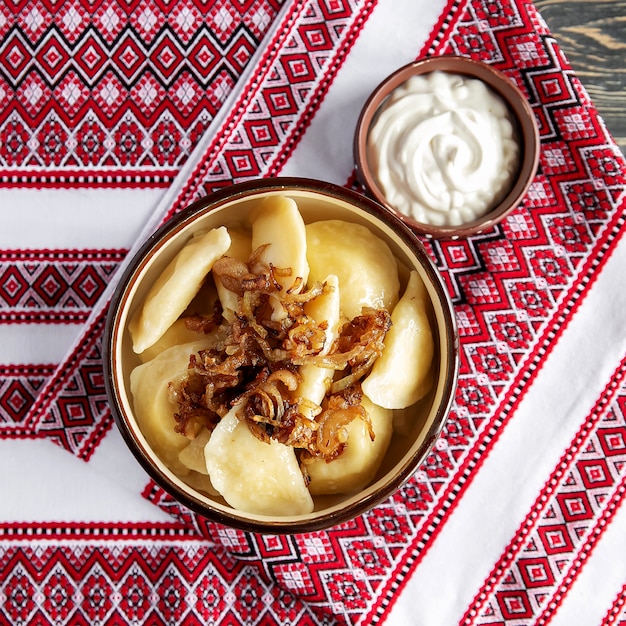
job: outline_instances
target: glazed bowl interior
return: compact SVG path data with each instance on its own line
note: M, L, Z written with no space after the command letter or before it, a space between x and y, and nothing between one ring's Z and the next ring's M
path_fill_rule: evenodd
M456 327L451 305L441 278L415 235L393 216L366 198L339 187L302 179L270 179L234 186L195 203L164 226L147 242L127 267L111 303L105 335L105 367L109 398L115 420L129 448L152 478L171 495L188 507L212 520L242 529L276 534L310 531L331 526L358 515L390 495L414 472L427 455L443 427L454 395L458 364ZM427 288L431 303L430 316L436 347L436 380L429 395L411 409L410 426L406 432L394 435L381 467L372 483L360 492L346 495L314 496L314 511L310 514L278 518L236 511L220 497L198 491L186 483L184 477L178 476L157 457L139 428L135 415L130 387L130 372L140 362L132 347L128 327L129 321L146 296L148 290L172 258L197 231L247 221L249 211L268 195L287 195L296 201L305 222L329 219L340 219L364 225L385 241L401 264L418 271Z
M483 62L460 56L441 56L419 60L402 67L383 80L375 89L366 102L360 114L355 133L353 149L357 178L370 195L400 218L415 231L428 237L456 239L487 230L502 220L521 203L537 171L540 146L539 133L535 117L529 102L517 86L505 75ZM435 71L440 71L482 81L489 89L503 100L510 114L520 152L519 165L508 190L494 206L484 215L459 225L435 225L418 221L400 211L388 201L380 185L368 154L369 133L380 111L393 91L414 76L425 75Z

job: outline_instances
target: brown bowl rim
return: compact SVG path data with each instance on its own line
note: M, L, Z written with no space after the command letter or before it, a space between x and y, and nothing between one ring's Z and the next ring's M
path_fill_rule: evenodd
M353 144L353 153L356 177L369 195L397 216L418 234L437 239L466 237L491 228L506 217L521 203L537 172L540 153L540 136L535 116L529 102L517 85L503 73L484 62L468 57L452 55L444 55L420 59L402 66L380 82L367 99L358 117ZM417 221L399 211L389 204L376 182L367 160L367 138L371 124L379 108L391 91L413 76L429 73L436 70L458 74L482 80L495 92L503 98L515 118L522 151L522 158L517 179L505 197L486 215L459 226L437 226Z
M354 518L371 509L400 488L420 466L432 449L448 418L455 396L459 367L459 337L452 304L443 279L416 234L399 219L371 199L355 191L328 182L296 177L279 177L242 182L218 190L188 206L155 231L139 249L124 269L109 303L103 338L103 361L106 393L113 418L127 446L151 479L177 501L201 516L223 525L250 532L276 534L292 534L310 532L326 529ZM312 192L343 200L387 222L404 242L414 250L441 302L445 323L446 342L450 366L445 373L443 401L420 449L378 490L353 502L344 508L303 521L283 520L278 519L268 522L250 519L234 509L227 513L208 507L193 495L182 490L156 468L126 420L120 401L119 389L115 383L115 352L113 348L119 328L120 308L133 284L133 277L137 275L144 263L145 257L158 246L160 242L197 218L218 208L226 202L245 198L256 193L271 191L285 191L294 189Z

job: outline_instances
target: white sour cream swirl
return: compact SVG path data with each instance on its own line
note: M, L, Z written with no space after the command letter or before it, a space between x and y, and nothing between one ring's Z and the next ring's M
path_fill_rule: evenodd
M518 168L519 150L509 112L503 100L478 80L446 72L434 71L428 74L412 77L393 91L378 112L368 137L368 160L388 203L403 213L421 222L437 226L453 226L465 224L488 212L506 193Z

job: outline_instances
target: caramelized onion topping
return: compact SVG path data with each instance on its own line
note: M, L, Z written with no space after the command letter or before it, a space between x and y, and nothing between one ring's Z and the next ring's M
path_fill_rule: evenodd
M299 450L301 455L323 458L328 461L337 458L345 448L347 434L345 428L353 419L363 419L374 439L370 418L361 403L360 382L383 351L385 336L391 325L390 313L384 309L364 308L361 315L343 324L336 340L327 354L323 354L328 322L319 323L305 314L305 304L326 293L330 286L316 282L303 291L303 281L297 277L292 288L284 292L276 277L291 276L291 268L279 268L262 263L260 257L266 245L254 251L247 263L225 256L215 262L212 272L225 287L238 295L239 306L232 323L226 322L219 311L209 318L197 316L186 318L187 327L208 333L216 329L225 337L218 347L190 355L187 373L179 383L171 386L170 392L178 404L176 431L192 439L202 426L213 429L232 406L240 402L239 419L245 420L251 432L262 441L276 440ZM321 407L297 395L300 379L298 367L308 363L337 371L335 379Z
M375 439L370 417L360 402L362 397L360 387L347 387L344 392L330 396L327 407L320 415L318 420L319 424L316 441L319 454L327 461L331 461L341 454L347 441L347 434L345 427L355 419L360 418L366 423L372 441Z

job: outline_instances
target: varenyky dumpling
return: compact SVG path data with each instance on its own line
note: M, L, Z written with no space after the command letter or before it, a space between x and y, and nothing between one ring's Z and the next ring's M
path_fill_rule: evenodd
M177 383L186 374L190 355L206 348L208 344L206 338L195 342L173 346L163 352L152 360L135 367L130 373L130 385L134 406L134 412L140 429L155 452L168 467L178 474L185 475L190 470L178 458L179 453L189 444L189 439L175 431L176 424L174 416L178 409L178 404L171 397L168 387L170 382Z
M252 228L252 251L265 244L269 244L260 257L262 261L277 268L291 268L291 274L287 276L276 276L277 282L286 290L290 289L299 277L302 281L302 287L306 284L309 273L306 250L306 231L304 222L297 205L293 199L285 196L272 195L264 199L253 213L251 218Z
M133 349L138 355L154 344L179 317L197 294L205 278L210 271L214 262L226 252L230 246L231 240L226 227L219 227L199 236L193 237L179 252L159 276L147 294L143 306L133 317L129 325L129 330L133 343Z
M250 232L246 231L239 227L229 227L228 231L231 238L231 244L225 255L245 263L248 261L252 252L252 236ZM213 275L218 295L222 308L224 318L230 322L234 321L234 311L238 310L239 302L239 296L225 287L220 277L213 273Z
M429 375L434 353L434 343L427 312L428 296L423 281L414 269L410 275L406 290L391 314L392 326L385 337L383 354L376 360L370 373L362 382L363 392L376 404L389 409L402 409L414 404L427 393L433 381Z
M373 404L367 397L363 397L362 404L370 417L375 438L371 439L367 425L362 419L356 418L345 427L348 434L346 447L339 457L329 462L321 458L313 459L305 465L310 478L309 491L314 495L348 493L361 489L373 479L381 464L390 442L393 430L393 412Z
M310 223L306 227L306 239L310 282L321 280L329 273L338 276L342 313L350 320L360 314L363 307L385 308L391 312L398 300L400 287L396 262L388 245L364 226L339 220L327 220Z
M201 340L207 340L207 345L214 345L221 339L217 331L208 335L196 330L188 329L185 320L186 319L182 318L174 322L160 338L151 346L139 355L140 360L144 363L151 360L169 348L174 346Z
M208 474L204 453L204 449L211 436L211 432L207 427L202 427L195 438L190 441L188 445L179 452L178 457L181 462L190 470L197 472L204 475Z
M313 501L307 488L293 448L272 440L268 443L263 442L251 433L245 421L239 420L236 413L240 406L236 404L219 422L204 449L207 468L212 484L229 505L239 510L261 515L287 516L310 513L313 509Z
M203 426L194 439L189 441L188 445L179 452L178 457L181 463L191 471L183 477L185 482L194 488L214 496L218 495L217 491L213 486L206 468L206 463L204 455L204 448L211 435L210 430Z
M327 322L325 343L321 355L327 354L338 335L341 320L340 311L340 298L338 280L336 276L330 274L324 281L328 290L305 305L305 313L318 323ZM296 392L297 396L304 398L320 406L331 383L335 372L331 369L320 367L312 363L308 363L300 366L299 371L301 381Z

